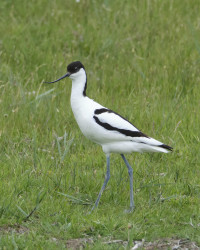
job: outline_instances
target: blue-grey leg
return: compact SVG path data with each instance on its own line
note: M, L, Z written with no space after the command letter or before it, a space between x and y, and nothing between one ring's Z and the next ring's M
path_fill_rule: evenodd
M133 191L133 171L132 167L131 167L123 154L121 154L121 156L125 163L128 169L129 176L130 182L130 210L127 212L132 212L135 206L134 204Z
M110 178L110 155L106 155L107 163L107 170L105 179L102 187L100 191L96 201L91 211L91 213L94 209L95 208L97 207L102 194Z

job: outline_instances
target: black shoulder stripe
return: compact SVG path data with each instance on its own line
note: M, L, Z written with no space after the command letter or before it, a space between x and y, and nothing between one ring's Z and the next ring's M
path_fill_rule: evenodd
M98 115L106 112L111 113L112 111L108 109L104 108L100 108L102 109L96 109L94 112L94 114Z
M145 137L149 138L147 136L140 131L134 131L123 129L118 128L114 127L107 123L102 122L95 116L93 116L93 117L97 124L98 124L104 128L110 131L116 131L127 136L134 137Z
M107 112L109 113L113 113L126 121L137 129L133 124L123 117L117 113L109 109L103 108L99 109L97 109L93 112L97 115ZM140 131L134 131L126 130L124 131L129 131L130 133L126 136L131 136L130 134L131 132L131 134L134 133L141 134L140 136L136 135L138 136L132 136L133 137L144 137L149 138L148 136ZM113 130L117 130L117 128L115 129L111 129ZM97 119L99 120L98 117ZM110 126L109 123L108 125ZM119 129L122 130L124 129Z
M158 147L164 148L170 151L173 151L173 148L170 146L163 144Z
M137 128L130 122L125 118L120 115L112 110L106 108L102 108L100 109L96 109L94 112L94 114L98 115L104 113L108 112L109 113L113 113L121 118L126 121L137 129L140 130ZM148 137L146 134L145 137Z
M126 121L130 124L132 125L137 129L134 125L125 118L120 115L112 110L105 108L100 108L102 109L97 109L93 112L97 115L107 112L109 113L113 113L121 118ZM148 137L147 135L146 137Z

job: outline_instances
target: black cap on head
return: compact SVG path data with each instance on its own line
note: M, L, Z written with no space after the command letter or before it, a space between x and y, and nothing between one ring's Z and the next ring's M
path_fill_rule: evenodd
M78 72L81 68L85 69L83 65L80 61L76 61L71 63L67 66L67 71L71 74Z

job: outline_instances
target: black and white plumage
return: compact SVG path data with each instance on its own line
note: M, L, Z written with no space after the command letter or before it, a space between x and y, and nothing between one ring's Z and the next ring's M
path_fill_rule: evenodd
M94 142L101 145L104 152L107 158L107 171L105 180L98 197L92 210L98 205L102 193L110 177L110 153L120 153L128 169L130 180L130 211L132 211L134 207L133 192L133 172L123 153L140 152L160 152L167 153L172 151L172 147L166 145L161 142L150 137L143 133L127 120L113 111L99 104L86 96L87 81L87 77L85 69L83 65L79 60L68 65L67 70L67 74L55 81L47 83L54 83L66 77L72 78L71 105L73 113L82 133L89 139Z

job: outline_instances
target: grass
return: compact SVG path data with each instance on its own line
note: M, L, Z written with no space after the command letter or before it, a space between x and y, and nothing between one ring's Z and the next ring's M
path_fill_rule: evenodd
M65 249L67 239L90 237L94 240L93 245L88 245L87 249L115 249L116 245L102 245L105 238L128 240L130 248L133 240L144 239L148 241L170 237L188 238L200 244L200 211L199 207L200 197L200 156L199 152L200 96L199 86L200 82L200 21L199 17L200 7L198 1L179 0L175 1L119 1L89 1L85 0L29 1L10 0L1 2L0 31L0 53L1 57L0 78L0 198L0 249ZM54 85L46 85L42 82L56 79L65 73L67 64L75 60L80 60L85 66L88 73L88 96L125 116L145 133L174 147L173 154L132 154L127 157L134 170L134 189L136 208L132 214L122 213L129 206L129 190L128 175L125 165L118 155L111 155L111 179L96 211L90 215L88 213L97 196L104 179L106 159L100 147L85 139L77 126L70 107L71 81L66 80Z

